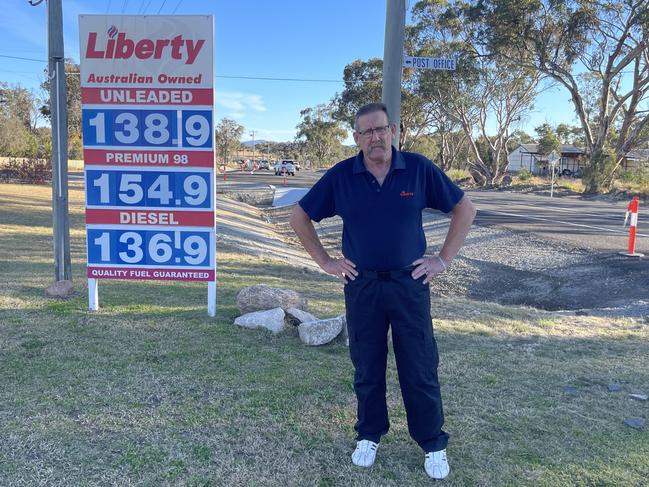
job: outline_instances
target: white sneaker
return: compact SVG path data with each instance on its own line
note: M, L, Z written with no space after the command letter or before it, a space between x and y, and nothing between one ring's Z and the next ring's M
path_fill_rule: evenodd
M439 480L446 478L448 476L450 469L446 455L446 449L443 450L426 453L425 458L425 465L424 463L425 470L429 477Z
M352 461L354 465L362 467L369 467L373 465L375 461L378 444L373 442L369 440L359 440L357 444L355 451L351 454Z

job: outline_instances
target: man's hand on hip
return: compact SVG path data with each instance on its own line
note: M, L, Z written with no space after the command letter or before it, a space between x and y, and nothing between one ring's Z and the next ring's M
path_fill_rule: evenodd
M358 273L353 262L345 258L341 258L335 259L331 258L321 267L324 271L335 276L345 284L348 282L347 279L355 280Z
M437 255L430 257L423 257L414 261L412 265L416 265L416 267L411 274L414 279L418 279L424 276L423 284L427 284L432 281L434 276L441 273L446 269L447 265L439 255Z

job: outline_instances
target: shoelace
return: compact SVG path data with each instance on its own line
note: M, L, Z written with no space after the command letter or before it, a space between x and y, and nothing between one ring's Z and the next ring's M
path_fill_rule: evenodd
M372 451L376 451L378 445L368 440L363 440L359 443L358 448L362 453L366 453L371 450Z
M425 459L428 460L434 460L435 453L439 453L437 452L428 452L427 454L426 452ZM444 451L443 450L440 454L440 458L441 462L447 462L446 456L446 452Z

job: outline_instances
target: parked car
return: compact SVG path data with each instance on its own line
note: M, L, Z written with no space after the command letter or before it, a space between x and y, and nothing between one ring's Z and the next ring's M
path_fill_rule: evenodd
M270 164L268 160L260 160L258 164L258 169L261 169L270 170Z
M295 168L298 172L301 168L301 166L299 162L300 161L291 161L295 167Z
M277 163L274 168L275 175L288 175L295 176L295 166L292 161L286 160Z

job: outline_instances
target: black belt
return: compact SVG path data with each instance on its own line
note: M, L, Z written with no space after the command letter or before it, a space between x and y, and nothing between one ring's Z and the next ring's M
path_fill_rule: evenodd
M401 269L385 271L379 271L365 270L359 271L359 276L357 277L362 277L370 279L385 280L390 280L403 277L410 277L412 272L416 267L414 264L405 268Z

